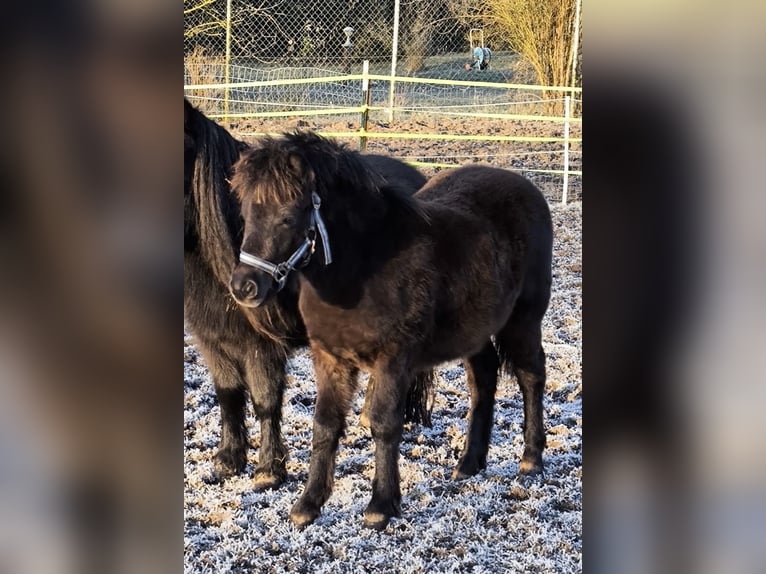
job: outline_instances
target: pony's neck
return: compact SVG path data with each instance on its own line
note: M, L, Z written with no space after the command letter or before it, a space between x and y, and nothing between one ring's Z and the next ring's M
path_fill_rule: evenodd
M345 201L326 199L320 210L326 225L333 258L338 264L333 269L344 274L359 272L359 268L364 262L374 257L380 257L380 236L394 224L396 207L382 194L375 194L355 196L351 193ZM318 236L316 258L323 269L325 259L324 246Z
M325 218L332 255L332 264L325 265L325 252L321 240L318 236L316 250L306 268L302 270L302 277L325 302L344 307L353 307L360 297L365 283L390 260L409 246L416 237L422 233L423 222L414 213L381 196L381 203L363 214L351 208L344 209L343 214L331 213Z

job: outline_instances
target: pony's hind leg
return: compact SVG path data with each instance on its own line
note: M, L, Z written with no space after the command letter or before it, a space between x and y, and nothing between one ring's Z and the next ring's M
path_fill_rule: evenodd
M481 351L465 360L466 371L471 403L469 414L469 427L463 451L457 466L452 473L453 479L464 479L474 475L486 467L486 461L493 422L493 415L499 360L494 346L488 341Z
M334 478L335 462L339 441L345 427L345 419L355 390L357 379L357 370L350 365L339 360L318 348L312 346L317 384L317 395L314 418L311 459L308 478L302 495L290 510L290 518L296 526L302 527L312 523L319 515L322 507L332 492Z
M247 379L255 415L260 423L260 438L259 459L255 470L253 487L256 491L276 487L283 483L287 476L286 467L287 450L281 437L281 424L282 404L286 381L285 371L286 357L283 349L265 341L247 357Z
M544 309L540 313L534 306L518 301L510 319L503 329L496 337L496 341L500 355L505 367L511 366L522 392L524 408L524 421L523 425L525 448L518 471L523 474L537 474L543 471L542 453L546 443L543 416L543 398L546 379L545 356L541 343L542 339L541 323Z
M248 443L248 434L245 423L246 386L242 374L240 365L233 359L217 349L211 348L199 343L200 348L210 371L221 416L221 436L218 449L213 459L215 473L220 480L242 472L245 468Z

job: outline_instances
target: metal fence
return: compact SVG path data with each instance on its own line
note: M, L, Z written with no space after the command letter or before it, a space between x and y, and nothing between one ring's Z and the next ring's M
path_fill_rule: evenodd
M535 83L536 79L530 65L513 52L493 47L490 66L486 70L464 69L465 64L471 61L473 47L486 45L482 16L471 12L472 0L271 0L255 3L244 0L184 0L184 63L185 85L205 85L337 76L361 73L363 62L369 62L371 74L516 84ZM475 104L485 100L490 92L445 86L412 88L411 98L405 92L409 86L400 86L397 95L392 81L387 87L389 107L396 105L395 95L405 102L430 101L437 106L461 105L469 95ZM336 105L354 98L341 86L308 93L285 86L257 96L266 96L265 106L277 106L282 102L292 107L308 101L316 105ZM255 94L252 90L236 95L225 88L219 93L212 91L197 94L206 111L215 111L216 102L223 102L225 112L242 113ZM564 114L561 92L543 93L535 95L538 112ZM547 105L540 104L545 99L553 100ZM502 103L487 101L488 105Z
M541 186L558 189L556 198L581 198L581 89L534 87L534 75L516 53L495 50L489 70L464 70L474 45L484 45L483 29L474 22L452 16L460 0L406 0L383 2L368 0L273 1L257 4L239 0L184 0L185 95L212 117L232 127L244 139L279 130L269 119L278 119L284 128L287 121L310 118L313 129L336 137L359 140L376 151L396 155L416 164L439 168L479 160L525 172Z
M453 15L451 4L459 0L403 0L399 2L374 0L274 0L256 3L243 0L184 0L184 15L185 21L184 48L186 57L195 54L200 57L224 58L229 52L232 64L251 66L255 64L300 67L318 67L349 71L350 67L365 59L374 64L390 62L395 40L392 32L397 24L398 48L406 73L419 71L426 57L466 51L466 38L471 35L470 25Z

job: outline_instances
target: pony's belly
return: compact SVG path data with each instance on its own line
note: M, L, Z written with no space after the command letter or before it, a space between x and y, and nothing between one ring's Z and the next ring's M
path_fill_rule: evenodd
M477 296L473 301L495 301L495 305L470 305L441 313L437 313L429 343L423 350L424 364L420 367L429 368L443 362L471 356L477 353L485 346L492 336L496 335L505 325L511 314L519 290L511 290L503 297L499 294Z
M309 336L311 344L320 348L331 355L350 363L360 368L368 369L372 367L381 352L382 346L378 338L361 336L356 329L349 329L342 332L335 331L329 332L322 330L311 331Z
M467 336L467 332L460 330L451 332L443 330L430 345L423 349L422 356L417 368L430 368L442 363L465 357L469 357L479 352L496 332L500 330L502 324L493 324L487 324L485 329L477 330Z

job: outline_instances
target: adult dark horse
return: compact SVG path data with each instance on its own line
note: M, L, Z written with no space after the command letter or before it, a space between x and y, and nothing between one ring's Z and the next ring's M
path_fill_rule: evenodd
M468 435L453 478L469 477L485 467L492 425L498 367L513 368L524 398L524 450L519 472L540 473L545 442L542 400L545 381L545 358L541 343L541 321L548 305L551 285L552 229L548 205L536 186L516 173L484 166L465 167L439 174L412 197L381 179L369 175L359 154L311 133L296 133L267 139L243 155L235 167L232 185L242 202L245 230L240 263L232 276L231 290L241 304L256 308L277 295L278 279L292 267L283 260L301 263L299 305L311 343L318 386L310 471L304 492L290 512L291 521L300 526L313 522L332 491L335 455L359 369L370 369L376 381L369 413L376 449L372 499L365 511L364 525L380 529L401 512L398 457L404 419L404 404L412 374L462 356L471 396Z
M275 487L285 479L286 450L281 438L281 408L285 383L285 364L289 351L307 343L304 328L298 312L296 291L290 285L277 296L276 304L258 310L239 307L231 297L228 286L231 274L236 264L243 230L239 204L228 183L233 164L247 145L235 139L223 128L206 117L184 98L184 305L185 321L192 333L211 373L221 413L221 439L214 463L218 475L223 478L244 470L249 442L245 423L246 399L249 394L261 427L260 451L253 484L256 489ZM365 162L372 171L382 174L413 192L425 182L425 178L415 169L397 160L383 156L365 156ZM415 403L422 397L413 397Z

